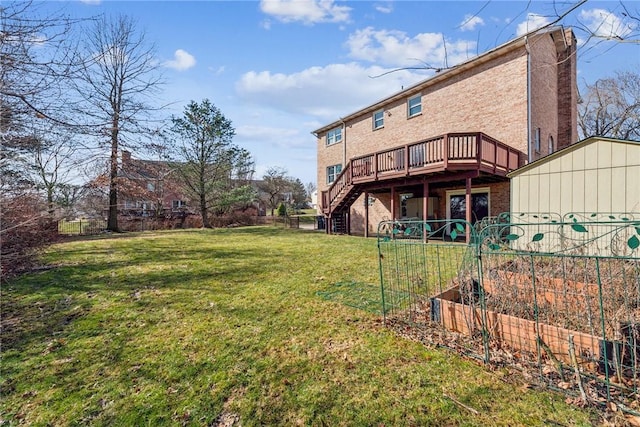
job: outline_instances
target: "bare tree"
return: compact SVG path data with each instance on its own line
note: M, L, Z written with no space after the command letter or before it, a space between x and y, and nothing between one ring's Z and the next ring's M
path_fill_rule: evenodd
M284 199L284 195L290 188L290 182L287 176L287 170L280 167L271 167L266 172L258 186L259 190L264 194L264 201L266 205L271 211L271 216L273 216L276 208Z
M74 39L72 31L77 21L72 20L58 12L51 12L50 7L28 1L12 1L0 3L0 145L0 203L1 207L0 234L2 242L2 274L25 269L33 261L38 248L46 246L56 235L55 223L47 212L52 210L52 203L46 203L37 185L40 180L37 171L38 159L48 172L45 177L51 183L51 169L44 151L43 140L31 130L36 126L54 126L58 128L72 126L70 103L67 94L73 72L80 64L73 43ZM57 172L63 172L61 165ZM59 180L59 174L53 181Z
M105 138L110 151L109 162L109 199L108 230L118 231L118 153L121 147L134 145L136 136L149 131L149 124L152 119L152 112L156 110L149 102L158 91L162 83L162 78L159 72L159 63L154 57L155 47L146 43L144 32L137 32L135 21L126 16L121 15L114 18L105 18L97 20L86 36L86 42L83 47L86 56L85 65L78 75L80 83L77 88L79 93L83 95L86 106L83 110L88 119L88 123L97 138Z
M33 180L35 188L43 191L46 198L47 206L47 210L50 216L53 217L56 209L56 198L60 190L65 186L69 189L70 174L73 166L77 164L74 156L76 148L72 138L68 133L59 134L53 129L48 129L45 133L34 136L35 144L30 151L31 156L30 168L32 172Z
M617 72L614 77L600 79L591 85L586 85L586 89L579 106L578 119L578 127L583 138L596 135L624 139L640 140L640 74L628 71L626 72Z
M48 119L59 124L69 124L69 109L66 94L70 77L80 64L74 44L72 30L78 21L72 20L60 13L52 12L42 12L41 5L28 1L21 2L6 2L0 5L0 18L2 25L0 36L0 95L2 103L1 128L3 136L9 136L27 122L36 119Z
M198 204L204 227L211 228L209 214L213 212L218 214L223 213L233 205L245 203L254 196L248 184L253 172L253 162L249 153L245 150L233 144L235 131L230 120L225 117L220 110L207 99L199 103L192 101L186 106L182 117L172 118L173 125L168 137L174 140L176 162L174 167L182 178L186 187Z
M625 43L640 44L640 9L637 1L621 1L615 2L608 2L607 9L596 9L600 15L598 20L591 19L587 22L579 16L573 24L574 29L583 33L585 38L584 46L592 39L599 41L612 41L618 43Z
M26 183L31 183L27 158L38 148L39 142L32 134L32 127L50 126L67 127L71 125L68 90L73 72L79 65L73 42L72 28L76 22L69 19L60 13L52 12L41 13L40 5L28 2L7 2L0 5L0 18L2 27L0 33L0 139L3 149L0 155L0 164L3 187L12 186L14 190Z
M317 187L315 183L313 182L309 182L305 184L305 187L306 195L309 201L311 201L312 196L315 191L316 191Z

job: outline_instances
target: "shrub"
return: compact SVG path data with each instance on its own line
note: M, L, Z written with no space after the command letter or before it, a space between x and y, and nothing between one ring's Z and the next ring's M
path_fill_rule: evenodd
M31 194L22 194L14 196L2 196L0 200L2 207L0 233L1 242L0 249L0 265L2 280L33 268L39 250L53 242L58 238L57 227L57 221L46 213L46 206L39 196Z
M287 216L287 208L285 204L284 203L280 203L277 209L277 215L281 217Z

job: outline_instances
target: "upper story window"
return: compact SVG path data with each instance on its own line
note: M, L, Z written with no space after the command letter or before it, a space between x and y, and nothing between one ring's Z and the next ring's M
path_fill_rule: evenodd
M336 164L338 165L334 165L327 167L327 184L330 184L336 180L342 169L342 165L340 164Z
M342 128L338 127L327 132L326 137L326 146L341 142L342 140Z
M373 113L373 129L379 129L383 127L384 127L384 111L382 110L377 112Z
M155 185L153 183L149 182L147 184L147 190L150 191L155 191Z
M548 152L549 154L553 153L555 148L554 144L554 140L552 135L550 135L548 141Z
M536 153L540 153L541 147L541 130L540 128L536 128L534 136L534 149Z
M407 104L407 113L408 117L412 117L421 114L422 109L421 108L421 95L418 95L408 99Z

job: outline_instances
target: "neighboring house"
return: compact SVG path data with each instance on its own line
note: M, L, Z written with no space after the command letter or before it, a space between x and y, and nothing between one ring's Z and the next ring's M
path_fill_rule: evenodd
M640 213L640 142L600 137L590 137L527 165L507 175L511 178L511 208L514 213L543 213L556 214L560 217L570 214L586 214L587 219L593 214L605 215L612 214Z
M327 230L368 235L383 220L409 218L432 219L459 218L474 222L486 216L509 210L509 181L507 174L523 165L569 145L577 140L576 40L571 29L553 27L523 36L421 82L314 131L317 138L319 210L328 220Z
M187 214L200 215L197 202L189 199L188 192L182 183L181 179L171 167L170 162L132 159L130 151L123 151L121 161L119 175L119 194L120 214L134 216L148 216L181 217ZM235 213L241 213L253 216L262 216L266 214L264 203L260 201L259 197L254 201L236 209ZM251 179L250 184L259 196L257 181Z
M198 210L190 203L182 186L167 162L132 159L130 151L123 151L121 161L119 175L119 197L120 213L132 216L174 216L186 213L193 213Z

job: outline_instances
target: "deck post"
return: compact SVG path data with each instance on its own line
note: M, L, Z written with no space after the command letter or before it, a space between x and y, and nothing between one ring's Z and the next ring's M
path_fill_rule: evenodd
M483 156L483 133L479 132L476 137L476 141L477 147L476 151L477 161L477 165L478 169L480 169L482 164Z
M364 227L364 237L367 238L369 237L369 195L368 191L364 191L364 214L365 212L364 219L365 220Z
M397 218L395 217L396 213L396 190L395 186L391 186L391 199L390 204L391 216L391 220L393 221Z
M471 186L471 178L467 176L466 181L466 188L465 195L466 213L465 218L467 223L470 224L472 219L471 215L472 209ZM470 243L470 235L471 231L468 224L466 230L466 244Z
M374 152L373 157L374 180L377 180L378 178L378 154Z
M409 176L409 164L410 160L409 145L405 145L404 159L405 167L405 175Z
M498 160L498 144L494 141L492 141L493 145L494 154L493 171L494 175L496 173Z
M425 180L423 184L423 221L428 221L429 203L429 183ZM427 234L426 229L423 224L422 237L423 235L423 243L427 243L428 239L427 238Z
M444 170L447 170L448 166L449 154L449 136L450 135L446 134L443 137L443 145L442 149L443 153L443 166Z

